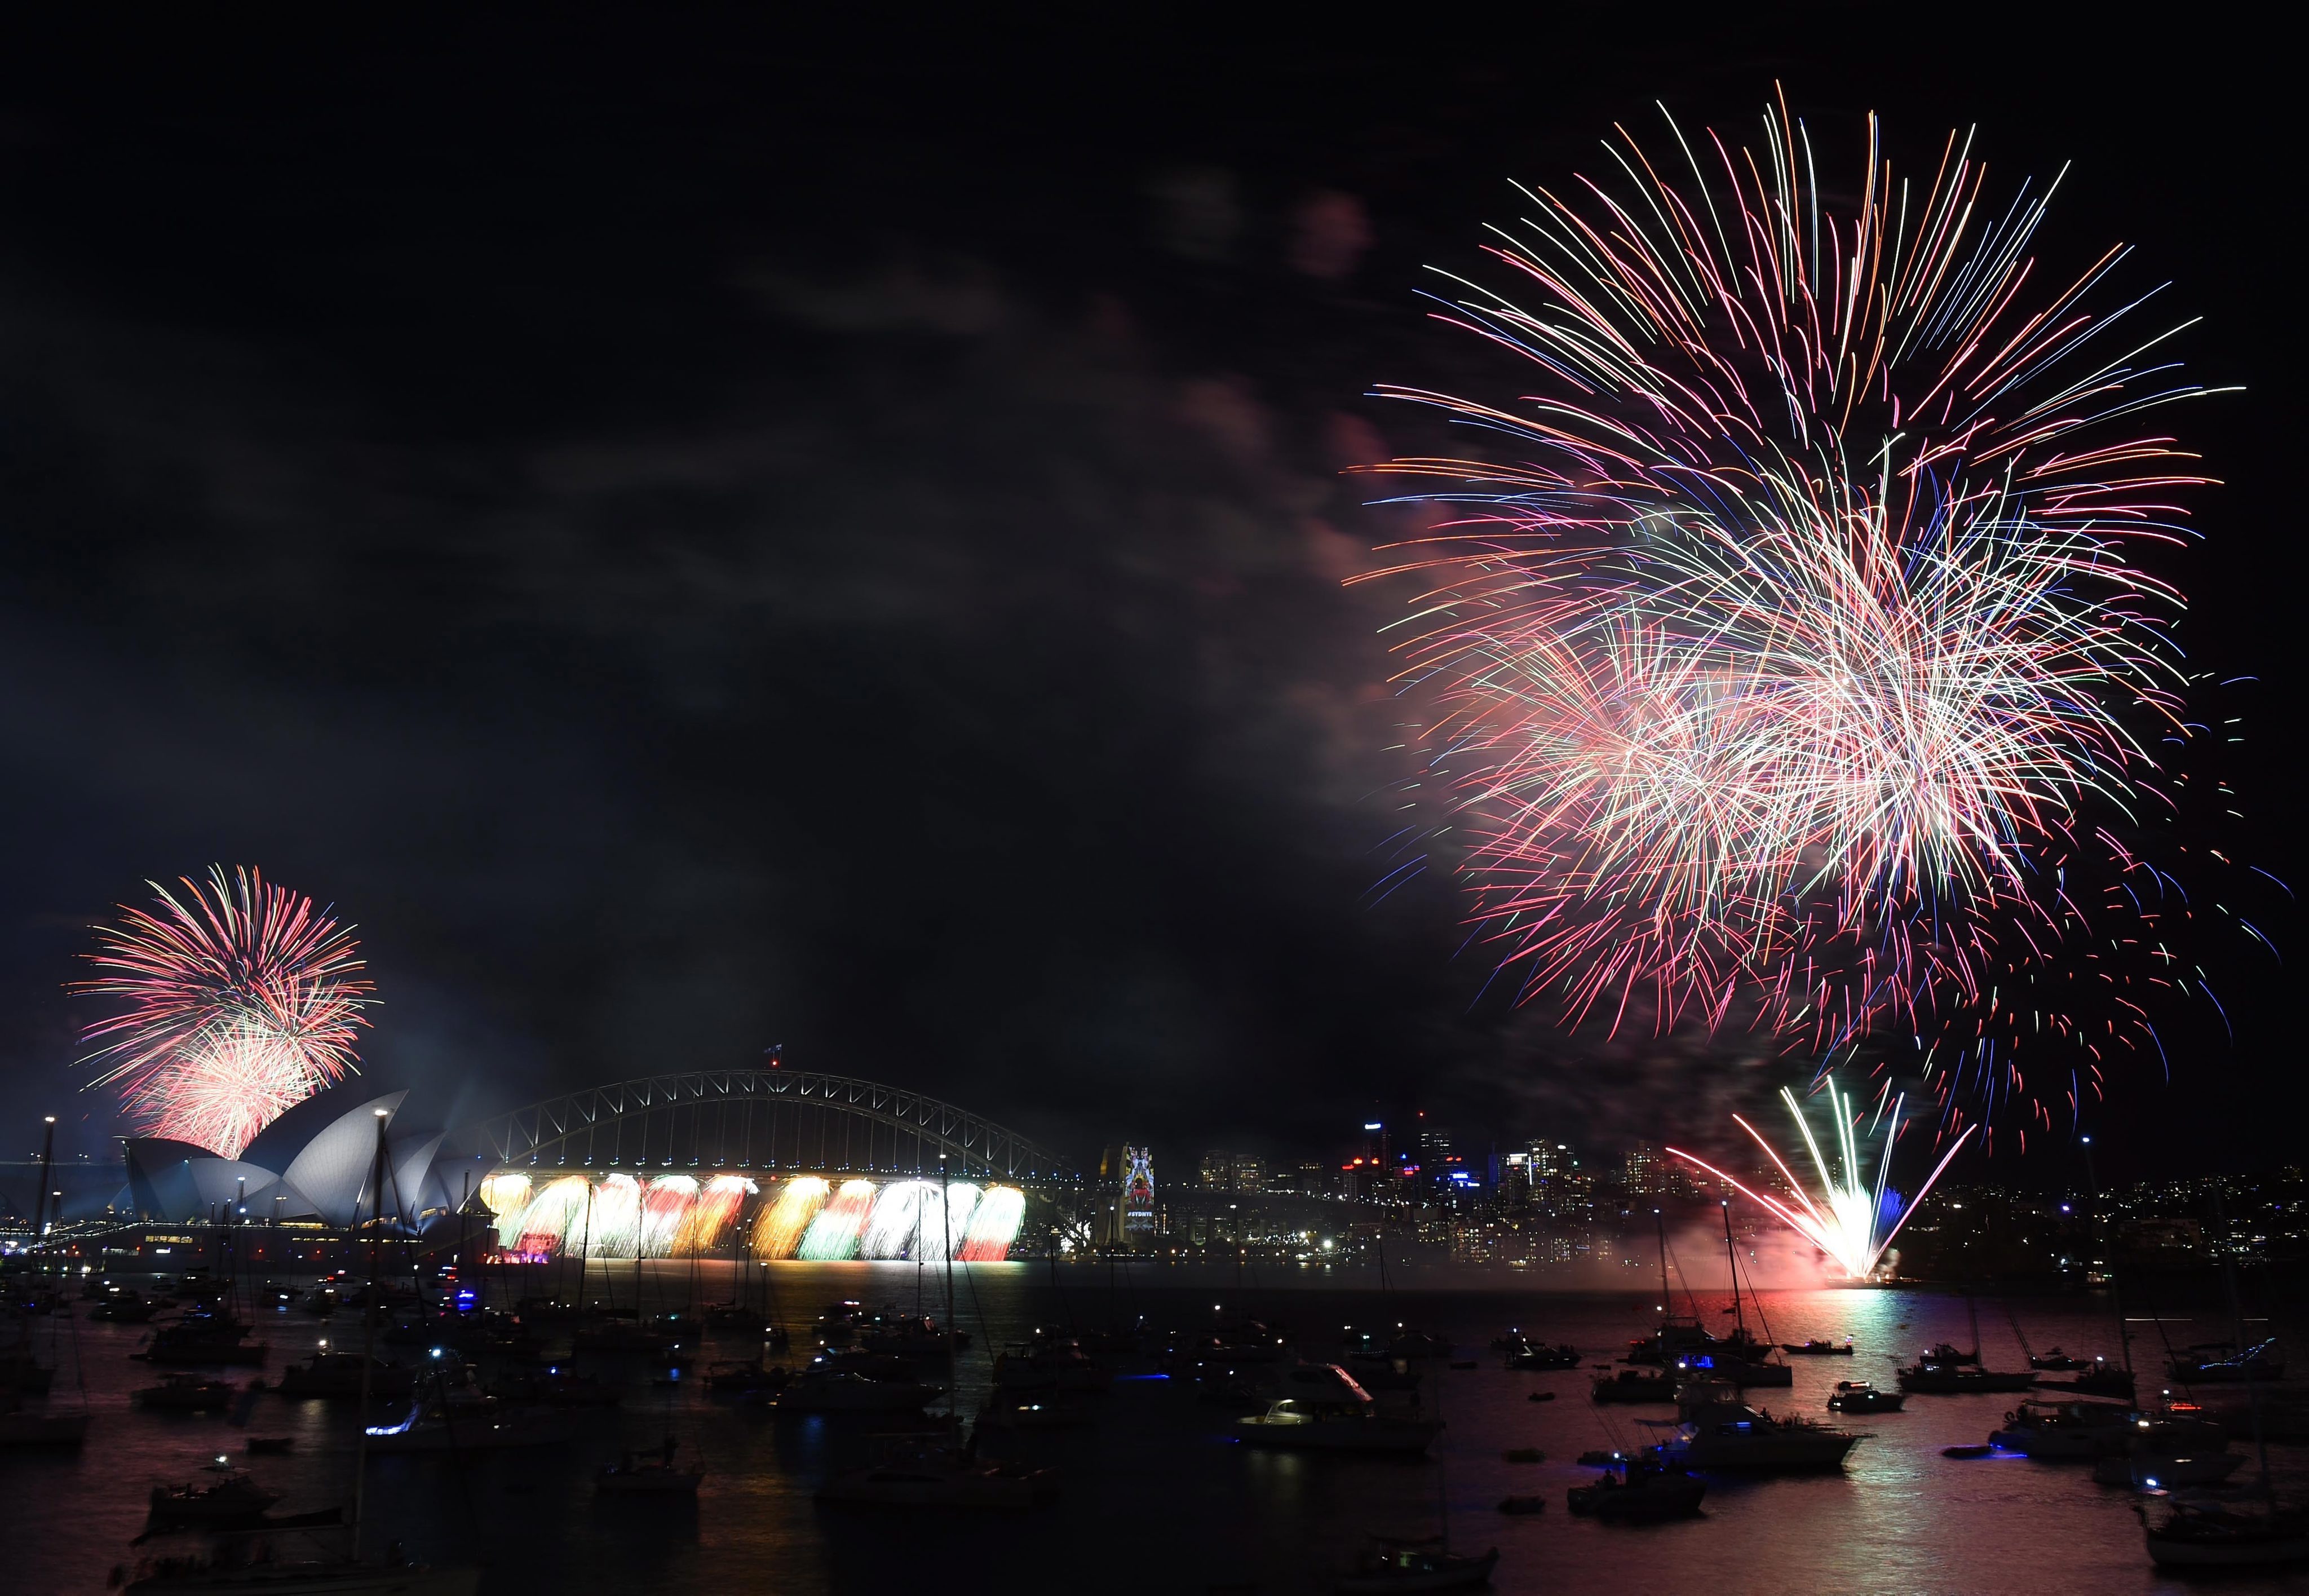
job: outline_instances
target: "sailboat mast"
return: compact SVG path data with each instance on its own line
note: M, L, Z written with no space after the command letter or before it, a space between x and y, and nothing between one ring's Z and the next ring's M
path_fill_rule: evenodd
M48 1208L53 1182L53 1152L56 1116L46 1116L39 1187L37 1194L31 1230L32 1245L44 1251L44 1240L50 1223ZM44 1257L42 1266L45 1272L46 1262Z
M1729 1219L1729 1203L1727 1198L1721 1202L1727 1253L1727 1263L1731 1271L1732 1288L1736 1322L1741 1331L1744 1333L1744 1313L1742 1307L1734 1241Z
M950 1365L954 1356L954 1253L950 1203L948 1200L949 1175L946 1153L940 1152L941 1207L942 1227L944 1243L944 1270L947 1297L943 1326Z
M382 1200L386 1155L386 1109L376 1109L376 1135L371 1179L372 1213L369 1279L364 1303L364 1336L358 1420L359 1424L350 1540L352 1559L358 1563L360 1554L370 1404L376 1327L381 1310Z
M1664 1324L1668 1317L1672 1301L1669 1281L1664 1216L1661 1209L1655 1207L1655 1213L1659 1254L1662 1300L1661 1310Z
M2106 1238L2100 1198L2092 1158L2090 1135L2080 1137L2083 1149L2089 1193L2093 1203L2092 1233L2096 1252L2106 1251ZM2123 1309L2121 1271L2112 1267L2108 1275L2123 1366L2128 1377L2133 1374L2130 1331Z
M2248 1403L2259 1462L2261 1491L2273 1514L2276 1507L2258 1391L2239 1298L2233 1250L2225 1245L2222 1254L2222 1275L2236 1340L2239 1371L2247 1388ZM2218 1184L2214 1190L2215 1219L2227 1241L2225 1206Z

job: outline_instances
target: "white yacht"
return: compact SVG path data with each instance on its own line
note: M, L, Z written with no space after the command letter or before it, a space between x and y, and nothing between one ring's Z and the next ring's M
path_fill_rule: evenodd
M1264 1414L1239 1418L1232 1427L1237 1439L1247 1444L1288 1449L1396 1453L1425 1453L1443 1429L1442 1421L1382 1412L1377 1402L1338 1366L1328 1366L1332 1376L1304 1394L1275 1401Z
M1670 1469L1779 1471L1840 1467L1860 1436L1796 1417L1776 1417L1739 1401L1735 1388L1720 1381L1698 1382L1678 1391L1679 1423L1672 1439L1647 1450Z

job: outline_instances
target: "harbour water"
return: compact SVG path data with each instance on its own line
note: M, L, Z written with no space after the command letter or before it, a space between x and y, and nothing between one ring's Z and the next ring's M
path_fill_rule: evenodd
M1488 1342L1510 1326L1604 1364L1657 1320L1655 1293L1544 1295L1493 1279L1393 1292L1319 1274L1270 1280L1013 1263L956 1270L957 1323L974 1338L957 1369L965 1411L988 1390L991 1352L1046 1325L1193 1327L1241 1311L1276 1325L1310 1358L1336 1357L1344 1331L1408 1325L1448 1335L1474 1369L1430 1366L1420 1404L1448 1425L1432 1459L1409 1461L1257 1452L1226 1436L1235 1408L1202 1401L1192 1382L1146 1372L1116 1380L1092 1428L987 1439L988 1453L1034 1458L1059 1473L1058 1500L1025 1513L963 1514L829 1508L812 1498L828 1471L869 1462L885 1420L743 1413L693 1380L660 1387L641 1357L575 1360L620 1385L620 1406L580 1413L574 1444L481 1454L373 1457L368 1467L371 1545L398 1540L412 1559L484 1563L483 1591L815 1592L1324 1592L1368 1533L1432 1534L1444 1510L1454 1548L1500 1550L1494 1588L1504 1592L2021 1592L2040 1596L2187 1589L2148 1563L2132 1492L2095 1485L2082 1464L1943 1458L1942 1446L1985 1440L2015 1396L1911 1396L1907 1411L1846 1421L1867 1436L1840 1473L1710 1483L1702 1517L1658 1526L1609 1526L1568 1514L1563 1491L1595 1477L1578 1453L1654 1440L1672 1409L1591 1405L1592 1370L1508 1373ZM146 1329L55 1315L34 1331L60 1365L50 1407L88 1402L93 1423L77 1454L0 1453L0 1490L13 1524L0 1587L21 1592L98 1592L143 1528L149 1488L182 1483L220 1453L247 1463L291 1513L344 1501L353 1469L353 1403L262 1396L241 1429L221 1417L145 1413L130 1400L156 1373L129 1357ZM1839 1378L1891 1384L1896 1366L1934 1341L1970 1340L1964 1298L1890 1288L1764 1293L1774 1340L1853 1339L1856 1357L1794 1357L1793 1387L1749 1392L1753 1405L1827 1419L1826 1395ZM805 1359L809 1321L829 1301L942 1308L943 1279L905 1264L795 1264L752 1274ZM696 1503L596 1497L594 1468L670 1436L707 1470ZM731 1296L730 1264L596 1265L592 1288L649 1308ZM2115 1353L2109 1304L2094 1296L2011 1302L2034 1347ZM268 1383L328 1334L344 1349L358 1331L349 1313L331 1325L293 1308L262 1316ZM2160 1367L2160 1343L2227 1339L2222 1311L2206 1305L2134 1326L2142 1369ZM2001 1299L1978 1305L1985 1361L2007 1368L2024 1361ZM2271 1446L2280 1488L2300 1494L2309 1447ZM2222 1582L2227 1591L2309 1590L2309 1580L2250 1577ZM288 1456L242 1457L249 1435L295 1436ZM1506 1517L1496 1507L1506 1495L1544 1495L1544 1514ZM754 1356L746 1336L708 1344L705 1360ZM174 1536L143 1551L192 1550L198 1540ZM1699 1297L1712 1328L1727 1298ZM1544 1452L1539 1463L1504 1461L1523 1447Z

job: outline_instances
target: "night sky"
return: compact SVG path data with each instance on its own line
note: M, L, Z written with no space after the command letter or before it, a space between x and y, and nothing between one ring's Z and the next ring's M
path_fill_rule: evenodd
M2193 500L2207 542L2172 568L2194 601L2182 637L2198 669L2256 677L2201 711L2248 740L2214 750L2244 815L2196 837L2293 880L2299 656L2297 158L2277 53L2252 34L2039 39L1937 10L1878 39L1829 22L1682 33L1649 13L1367 34L923 32L892 21L851 36L544 22L325 33L277 17L18 39L0 65L0 1126L63 1110L92 1150L110 1127L75 1063L80 1007L63 994L92 922L155 878L250 863L356 920L384 999L364 1057L381 1080L426 1086L448 1119L615 1078L785 1058L947 1097L1076 1153L1146 1137L1174 1164L1213 1144L1325 1151L1371 1107L1426 1106L1473 1144L1545 1132L1602 1145L1708 1122L1802 1071L1741 1038L1601 1039L1487 997L1441 875L1369 905L1397 800L1384 644L1401 590L1341 586L1389 529L1340 467L1442 443L1432 423L1362 397L1379 380L1508 394L1519 374L1423 317L1423 266L1471 267L1483 223L1514 214L1509 186L1592 169L1612 121L1656 127L1652 101L1744 136L1781 79L1828 165L1856 166L1861 113L1882 111L1896 160L1929 165L1948 127L1977 120L1995 187L2075 161L2046 234L2056 251L2139 244L2138 283L2166 280L2193 376L2249 389L2172 417L2227 485ZM2122 1167L2192 1168L2272 1157L2300 1048L2289 981L2241 938L2219 984L2229 1022L2185 1007L2165 1022L2175 1079L2123 1078L2104 1123ZM2258 906L2279 947L2302 952L2285 910Z

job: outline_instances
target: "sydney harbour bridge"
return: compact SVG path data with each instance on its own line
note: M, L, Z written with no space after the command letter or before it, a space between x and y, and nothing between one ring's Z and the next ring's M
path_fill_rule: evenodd
M779 1067L668 1072L581 1089L460 1125L428 1121L414 1093L338 1087L297 1106L270 1126L235 1160L187 1143L146 1138L124 1142L129 1184L106 1210L173 1223L228 1216L353 1227L382 1210L407 1230L423 1230L453 1215L488 1218L506 1253L640 1258L749 1248L762 1258L999 1258L1086 1241L1085 1178L1070 1160L985 1117L921 1093L827 1072Z
M938 1178L982 1180L1056 1190L1080 1184L1081 1175L1069 1161L983 1116L919 1093L852 1078L800 1070L777 1068L678 1072L618 1082L555 1097L460 1128L451 1137L463 1150L489 1155L506 1170L703 1168Z
M1015 1245L1036 1250L1082 1236L1083 1177L1066 1158L982 1116L925 1095L845 1076L781 1068L677 1072L612 1083L546 1100L450 1132L455 1152L486 1167L479 1192L508 1251L637 1257L704 1251L725 1236L765 1258L1004 1258Z

